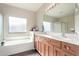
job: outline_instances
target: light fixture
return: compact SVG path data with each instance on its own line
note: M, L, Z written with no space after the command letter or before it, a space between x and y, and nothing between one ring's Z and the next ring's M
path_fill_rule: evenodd
M47 12L56 6L56 3L53 3L50 5L49 6L46 10L46 12Z

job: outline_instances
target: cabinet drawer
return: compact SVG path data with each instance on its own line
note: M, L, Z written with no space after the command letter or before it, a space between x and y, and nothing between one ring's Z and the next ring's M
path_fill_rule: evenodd
M59 41L51 39L50 41L51 45L54 45L56 47L61 48L61 41Z
M66 51L75 55L79 55L79 46L77 45L72 44L68 43L62 42L62 49Z
M48 56L48 52L49 48L47 44L45 44L44 47L44 52L45 50L44 55L47 56Z
M45 42L50 43L50 39L49 38L45 38Z
M46 37L41 37L46 41L50 41L50 39Z

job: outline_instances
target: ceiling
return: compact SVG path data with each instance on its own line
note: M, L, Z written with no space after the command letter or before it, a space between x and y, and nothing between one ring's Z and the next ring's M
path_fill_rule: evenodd
M44 4L42 3L7 3L5 4L17 7L28 10L36 12L34 11L36 11Z
M62 4L58 4L54 7L48 11L47 10L46 15L52 16L53 17L58 18L71 14L75 12L75 4L73 3L60 3Z

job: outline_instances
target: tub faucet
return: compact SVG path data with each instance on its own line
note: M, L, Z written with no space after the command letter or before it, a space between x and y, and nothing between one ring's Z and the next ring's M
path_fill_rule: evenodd
M1 42L1 46L4 46L4 42Z

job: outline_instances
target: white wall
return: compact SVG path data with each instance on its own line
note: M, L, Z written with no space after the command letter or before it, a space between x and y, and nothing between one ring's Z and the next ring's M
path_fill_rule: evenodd
M8 19L9 21L8 17L11 16L19 17L23 17L27 18L27 31L28 31L34 26L36 26L36 17L35 12L30 11L22 9L16 7L10 6L4 4L0 4L0 13L2 13L4 17L4 37L7 38L5 37L16 36L26 36L27 33L9 33L8 30Z
M3 16L4 22L4 39L8 38L6 37L10 37L14 36L12 37L17 36L24 36L29 35L27 34L30 33L28 31L34 26L36 26L36 13L31 11L26 10L15 7L6 5L4 4L0 4L0 12ZM13 33L9 33L8 30L8 19L9 21L8 17L10 16L20 17L24 17L27 18L27 30L28 33ZM34 42L29 42L31 43L22 44L10 46L4 46L0 47L0 55L10 55L21 52L26 51L33 49L34 49Z

